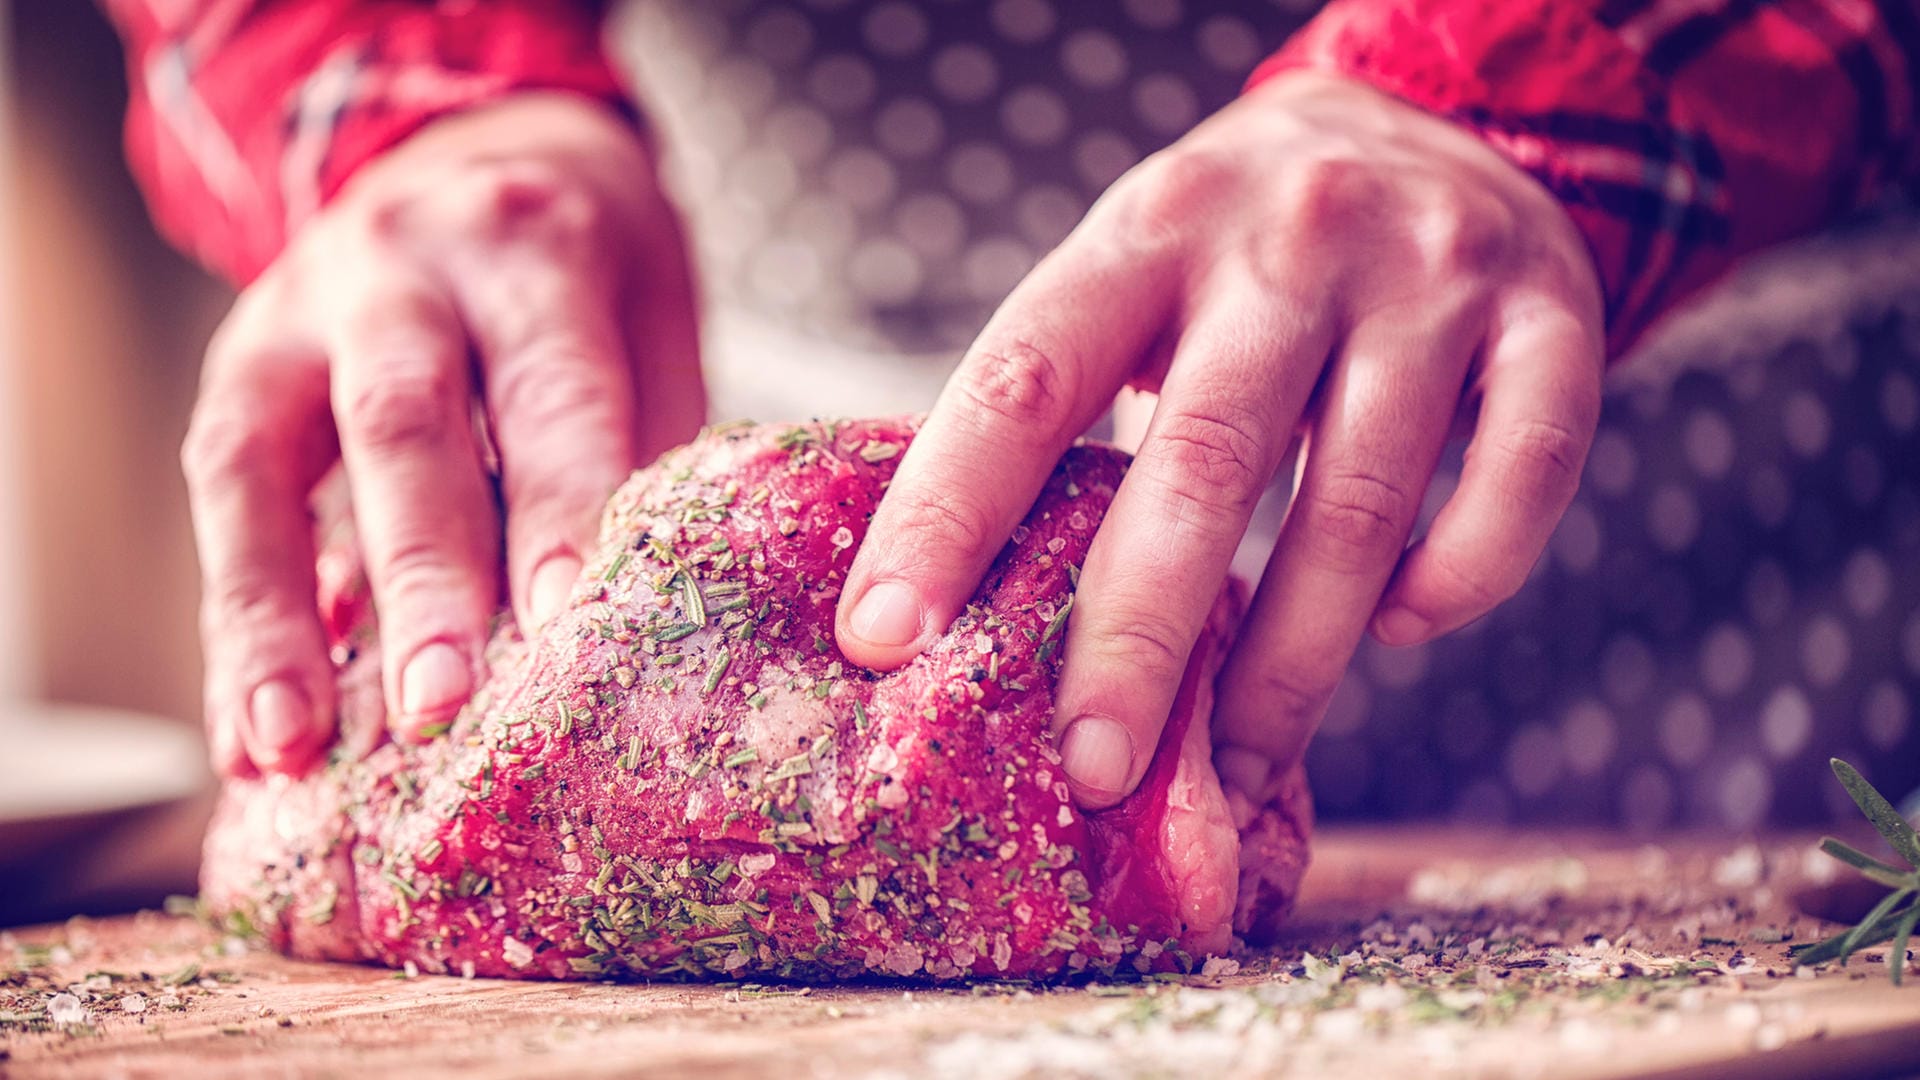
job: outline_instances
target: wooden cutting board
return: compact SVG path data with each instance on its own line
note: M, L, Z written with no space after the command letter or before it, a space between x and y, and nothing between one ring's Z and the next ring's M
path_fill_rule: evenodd
M1792 899L1817 884L1826 867L1807 837L1772 837L1754 845L1686 836L1648 845L1604 836L1553 837L1459 829L1330 830L1322 837L1295 928L1285 942L1241 956L1239 973L1058 989L994 985L971 988L553 984L400 975L375 969L293 962L217 939L193 921L154 913L22 930L1 943L0 1076L461 1076L897 1077L1182 1075L1265 1076L1761 1077L1902 1075L1920 1071L1920 978L1892 988L1882 948L1844 968L1794 975L1783 942L1823 936L1835 927L1798 913ZM85 1024L47 1030L48 991L77 983L87 995Z

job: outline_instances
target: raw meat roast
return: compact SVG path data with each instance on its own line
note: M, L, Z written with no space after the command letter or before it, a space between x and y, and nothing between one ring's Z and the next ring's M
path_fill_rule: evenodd
M1091 445L1070 450L966 611L929 652L898 672L876 673L846 663L832 642L833 611L846 570L915 422L889 421L716 428L636 474L611 498L598 544L566 610L528 643L504 614L489 650L490 681L444 736L418 748L383 742L375 625L364 587L332 563L325 599L339 644L341 749L311 776L231 782L206 842L203 893L213 911L245 922L289 954L494 976L568 978L668 975L826 979L870 974L939 979L1187 969L1244 935L1268 933L1286 913L1305 863L1310 807L1298 770L1260 792L1225 791L1210 761L1211 685L1240 606L1224 594L1190 663L1163 743L1139 792L1114 809L1086 815L1073 806L1047 732L1078 567L1126 466L1124 453Z

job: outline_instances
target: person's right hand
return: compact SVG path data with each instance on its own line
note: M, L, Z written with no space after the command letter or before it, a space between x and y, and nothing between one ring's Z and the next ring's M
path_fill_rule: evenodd
M214 765L227 774L304 771L333 739L333 672L317 610L309 493L337 457L346 470L362 553L380 617L383 679L391 732L419 739L449 719L482 679L482 651L499 596L502 528L484 463L475 410L498 450L507 577L516 618L533 628L566 601L606 496L636 465L693 434L703 418L694 293L677 217L658 185L652 154L637 133L596 104L557 94L527 94L435 122L363 168L243 294L213 340L183 457L202 568L206 714Z

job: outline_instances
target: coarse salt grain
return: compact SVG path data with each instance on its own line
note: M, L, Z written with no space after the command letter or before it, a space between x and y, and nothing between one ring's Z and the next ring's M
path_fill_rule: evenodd
M85 1023L88 1016L87 1011L78 997L71 993L63 992L53 996L48 1003L47 1010L49 1020L56 1025L72 1025Z
M516 938L509 937L504 939L502 946L502 957L511 966L517 969L526 967L534 958L533 950L523 942Z

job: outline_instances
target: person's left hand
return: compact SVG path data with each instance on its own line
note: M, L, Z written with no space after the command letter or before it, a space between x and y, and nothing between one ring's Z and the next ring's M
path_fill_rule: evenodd
M903 461L852 567L838 611L838 645L856 663L892 668L915 656L957 613L1067 447L1125 387L1158 394L1144 440L1083 567L1055 704L1062 756L1082 806L1109 806L1136 787L1151 759L1188 657L1258 500L1298 437L1305 443L1292 505L1223 680L1215 721L1216 761L1230 785L1255 796L1296 760L1366 628L1393 645L1420 641L1469 622L1518 589L1572 496L1599 412L1604 322L1595 271L1579 233L1549 192L1467 130L1352 81L1292 73L1256 89L1121 179L1070 237L1011 294L964 359ZM1462 403L1478 408L1477 425L1460 485L1421 543L1406 547L1423 494Z

